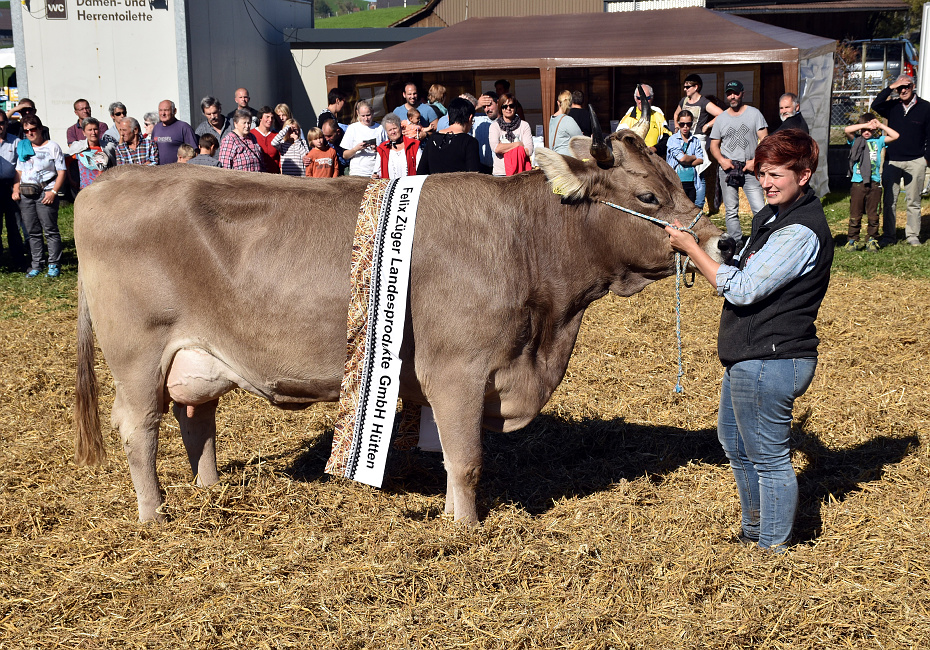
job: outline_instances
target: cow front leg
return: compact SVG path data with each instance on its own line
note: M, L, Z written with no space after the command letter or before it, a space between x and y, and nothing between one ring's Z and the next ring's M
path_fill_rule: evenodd
M196 482L198 486L208 487L217 483L219 479L216 461L216 412L218 404L218 398L195 407L174 403L172 408L179 425L182 438Z
M164 522L165 517L161 510L164 500L163 495L156 471L156 459L158 447L158 432L161 415L158 411L130 407L118 388L112 413L112 423L119 431L128 462L137 498L139 520L143 522L150 521Z
M481 439L481 406L480 402L464 410L460 405L434 405L434 413L438 427L447 475L447 484L445 514L454 514L454 520L474 525L478 522L476 507L476 491L481 471L482 458Z

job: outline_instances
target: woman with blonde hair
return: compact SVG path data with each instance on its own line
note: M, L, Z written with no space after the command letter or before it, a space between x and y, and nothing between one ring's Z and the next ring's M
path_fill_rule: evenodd
M305 176L306 168L303 158L310 150L308 143L302 136L301 126L292 118L285 121L283 127L275 136L271 143L280 153L281 169L282 174L301 177Z
M447 109L443 104L446 99L447 90L445 86L438 84L434 84L430 86L428 93L428 103L437 113L440 117L447 114Z
M572 98L572 92L565 90L558 95L557 102L557 110L550 118L548 130L548 140L549 148L559 154L570 155L569 144L570 139L575 136L581 136L582 132L576 121L569 114Z
M274 107L274 113L281 129L290 120L294 120L292 112L288 105L284 103L280 103ZM299 139L306 140L304 132L303 133L302 128L299 132Z
M349 176L362 176L370 178L376 170L377 162L377 146L387 139L385 129L373 119L373 111L370 103L365 100L359 100L355 107L356 120L348 126L343 137L341 145L344 149L343 158L349 162Z

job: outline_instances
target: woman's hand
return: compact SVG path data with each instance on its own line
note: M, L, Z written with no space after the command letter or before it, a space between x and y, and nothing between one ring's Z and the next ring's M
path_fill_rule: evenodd
M700 247L691 234L679 229L685 227L676 219L674 226L666 226L665 229L669 236L670 243L673 249L686 254L692 256L695 251L701 251Z
M716 275L720 265L710 257L690 233L679 229L685 227L676 219L674 226L666 226L665 229L669 236L670 245L673 249L686 255L690 258L691 262L713 287L717 289Z

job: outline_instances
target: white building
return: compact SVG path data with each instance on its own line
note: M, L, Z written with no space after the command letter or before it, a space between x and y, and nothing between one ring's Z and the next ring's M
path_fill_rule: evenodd
M76 121L72 106L76 98L86 98L91 104L95 118L110 122L106 107L113 101L123 101L130 115L141 121L145 112L156 111L160 101L170 99L178 105L178 118L196 125L203 120L199 101L208 94L219 98L226 113L234 108L234 92L241 85L249 89L253 108L281 102L304 105L309 103L303 85L291 83L298 75L285 33L313 24L313 6L309 0L14 0L11 5L19 95L33 100L54 141L65 142L65 130Z

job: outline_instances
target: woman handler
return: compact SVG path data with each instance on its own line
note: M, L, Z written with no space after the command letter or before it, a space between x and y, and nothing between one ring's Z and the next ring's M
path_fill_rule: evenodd
M718 355L725 368L722 381L717 434L728 458L736 481L742 512L741 541L757 544L763 548L783 553L790 540L798 501L797 481L790 458L790 435L793 401L807 390L814 376L819 341L814 323L829 282L834 243L820 202L809 185L820 154L817 143L803 131L788 128L765 138L756 149L756 173L769 203L754 216L750 236L742 251L729 263L719 264L703 251L690 234L667 227L672 247L690 256L693 262L724 299L718 338Z

